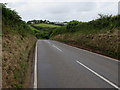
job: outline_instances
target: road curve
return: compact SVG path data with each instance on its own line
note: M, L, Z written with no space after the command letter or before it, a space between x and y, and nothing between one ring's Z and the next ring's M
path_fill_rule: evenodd
M119 61L113 59L97 54L81 49L76 48L59 42L50 40L38 40L37 43L36 48L37 46L37 76L37 88L118 88L119 85L118 80L118 67Z

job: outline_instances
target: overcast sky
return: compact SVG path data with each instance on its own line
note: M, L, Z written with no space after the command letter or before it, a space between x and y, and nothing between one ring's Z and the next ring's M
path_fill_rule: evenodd
M75 20L82 21L89 21L98 18L98 14L108 14L117 15L118 13L118 1L120 0L92 0L92 3L91 0L59 0L4 0L4 2L8 3L7 7L11 8L12 10L16 10L18 13L22 18L22 19L26 21L36 19L44 19L52 21L61 21L59 22Z

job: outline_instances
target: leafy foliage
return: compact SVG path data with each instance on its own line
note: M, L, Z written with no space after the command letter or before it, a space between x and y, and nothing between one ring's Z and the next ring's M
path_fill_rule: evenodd
M0 5L2 9L2 21L4 29L3 27L3 33L10 32L17 32L23 36L25 36L29 34L33 34L32 30L29 28L25 21L24 20L23 22L21 18L15 10L11 10L11 9L6 7L4 3L3 5L2 2ZM6 27L10 27L6 29L5 30Z
M50 36L52 32L53 31L57 28L62 26L60 26L51 24L32 24L30 25L29 25L31 29L32 29L35 34L35 36L39 39L49 39Z
M52 36L59 34L68 33L73 33L77 32L84 33L85 34L86 32L86 34L91 33L93 33L102 32L103 28L105 30L111 30L112 29L120 26L120 21L119 23L120 19L120 15L115 16L109 15L105 15L99 14L100 18L98 18L98 19L87 22L80 22L75 20L68 22L66 26L61 26L63 27L57 28L54 32L53 30Z

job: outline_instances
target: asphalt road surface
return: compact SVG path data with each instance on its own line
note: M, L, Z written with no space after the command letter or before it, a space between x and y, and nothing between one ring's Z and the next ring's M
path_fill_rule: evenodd
M36 67L37 67L35 72L36 74L35 80L36 79L35 83L37 88L119 88L118 79L118 65L119 61L113 59L108 57L97 54L81 49L76 48L59 42L50 40L38 40L36 46L37 50L36 61Z

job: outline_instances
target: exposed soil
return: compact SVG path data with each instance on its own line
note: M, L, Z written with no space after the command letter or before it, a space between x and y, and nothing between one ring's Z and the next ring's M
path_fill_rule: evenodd
M35 45L37 44L34 44L34 45L29 53L28 59L29 59L28 65L29 63L28 69L26 75L26 79L24 84L24 88L33 88L33 81L34 67L34 58L35 54L34 56L35 52Z

